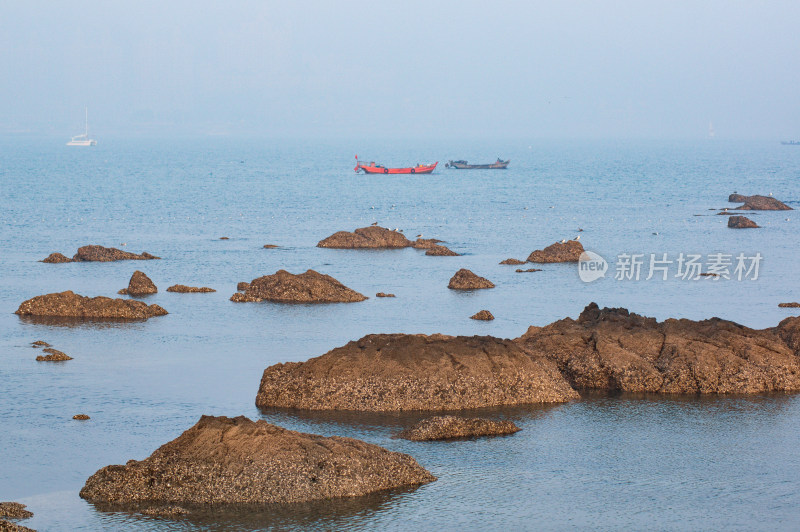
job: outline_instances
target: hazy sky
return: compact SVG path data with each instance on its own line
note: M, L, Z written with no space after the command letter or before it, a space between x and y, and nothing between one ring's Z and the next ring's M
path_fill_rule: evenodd
M149 2L0 0L0 133L26 132L66 135L80 132L84 104L89 106L91 128L96 135L120 136L128 134L191 135L347 136L577 138L703 138L712 122L719 138L800 138L800 1L744 1L571 1L520 2L238 1Z

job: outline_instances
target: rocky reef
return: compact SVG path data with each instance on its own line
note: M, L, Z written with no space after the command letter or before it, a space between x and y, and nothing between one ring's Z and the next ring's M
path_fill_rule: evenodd
M216 290L208 287L196 287L179 284L171 286L167 288L166 292L183 293L207 293L216 292Z
M39 355L36 357L36 361L57 362L72 360L73 358L58 350L50 348L46 348L42 351L48 355Z
M460 256L460 254L453 251L446 247L442 245L437 244L427 248L425 255L430 256Z
M233 295L230 300L236 302L254 302L269 301L283 303L323 303L358 302L366 300L365 296L347 287L332 277L310 270L302 274L292 274L284 270L280 270L274 274L260 277L248 283L243 293L239 292Z
M337 232L319 242L316 246L324 248L351 249L380 249L403 248L412 246L412 242L409 240L400 232L377 226L371 226L369 227L359 228L352 232L342 231Z
M469 317L474 320L480 320L489 321L495 319L490 311L484 309Z
M487 279L474 274L472 271L462 268L456 272L450 280L448 286L448 288L456 290L469 290L495 288L495 285Z
M414 441L427 441L502 435L512 434L522 430L510 421L498 421L482 418L469 418L450 416L435 416L421 421L412 427L401 432L398 437Z
M119 290L118 294L124 295L139 296L155 294L159 291L153 282L147 275L137 269L132 275L127 288Z
M748 218L743 216L730 216L728 220L727 226L730 228L760 228L755 222Z
M167 311L155 304L148 305L141 301L121 299L113 299L101 296L92 298L79 295L68 291L37 296L21 303L15 314L22 316L45 317L60 317L90 319L146 319L156 316L166 315Z
M567 240L569 241L557 242L541 250L537 250L532 252L527 259L528 262L537 263L553 263L578 262L581 254L585 251L582 245L578 240Z
M734 193L729 196L728 200L729 202L738 203L743 202L743 205L736 207L736 210L793 210L791 207L771 196L756 195L750 196L746 196Z

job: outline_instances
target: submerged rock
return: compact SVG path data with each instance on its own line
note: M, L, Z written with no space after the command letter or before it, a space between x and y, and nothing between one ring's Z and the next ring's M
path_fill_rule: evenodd
M90 418L91 417L85 414L77 414L72 417L73 420L89 420Z
M159 259L159 257L154 256L146 252L139 254L132 253L120 250L116 248L107 248L97 245L81 246L74 256L72 261L80 261L107 262L123 260L150 260Z
M764 196L760 195L746 196L738 194L731 194L728 199L729 202L745 202L742 206L734 208L737 210L793 210L791 207L771 196Z
M56 252L51 254L40 262L47 263L63 263L76 262L72 259L67 257L60 253Z
M443 242L442 240L437 239L433 238L427 239L421 238L417 238L412 244L413 247L417 249L429 249Z
M796 302L787 302L785 303L780 303L779 302L778 307L783 308L800 308L800 303Z
M25 509L27 505L15 502L0 502L0 517L15 519L26 519L31 517L35 514Z
M451 250L445 246L439 245L435 245L427 248L425 255L430 256L460 256L459 254Z
M268 249L274 249L279 247L279 246L271 244L265 244L263 247L263 248Z
M785 339L800 338L800 319L796 322L785 320L778 329L754 330L732 322L715 318L701 321L669 319L661 322L617 308L600 309L593 303L586 307L577 320L566 318L544 327L533 327L517 341L533 356L545 357L554 360L563 374L575 388L643 392L680 393L756 393L776 391L800 391L800 360Z
M158 291L156 286L153 282L147 275L137 269L133 274L129 282L128 288L119 290L117 294L125 295L138 296L154 294Z
M370 335L307 361L272 365L264 371L256 401L258 407L283 407L316 410L400 411L407 410L445 410L507 405L563 402L579 397L561 375L552 361L539 357L530 357L516 342L486 336L458 337L439 335L378 334Z
M171 286L167 288L167 292L186 293L207 293L216 292L216 290L208 287L198 287L188 286L180 284L176 284Z
M368 298L347 287L332 277L310 270L302 274L292 274L284 270L280 270L274 274L260 277L250 282L244 292L235 294L229 299L236 302L253 302L268 301L286 303L314 303L359 302Z
M35 348L44 347L51 347L51 344L48 343L44 341L38 340L31 343L31 346Z
M23 302L15 313L22 316L55 317L69 317L87 319L146 319L156 316L166 315L167 311L155 304L148 305L140 301L124 299L113 299L101 296L92 298L78 295L70 291L37 296Z
M530 268L526 269L516 269L515 272L518 273L527 273L543 271L542 269L534 268Z
M370 248L374 249L387 248L402 248L409 247L413 244L402 233L378 226L371 226L369 227L359 228L352 232L340 231L324 239L317 244L318 247L327 248L350 249Z
M760 228L755 222L748 218L743 216L730 216L728 220L727 226L730 228Z
M571 240L563 242L557 242L541 250L537 250L532 252L527 259L527 262L540 263L551 263L578 262L581 254L585 251L582 245L578 240Z
M525 264L525 261L513 258L508 258L498 263L501 265L518 265Z
M291 431L260 420L254 422L242 416L234 418L202 416L198 423L142 461L130 460L124 465L113 465L102 468L89 478L80 492L81 497L93 502L119 503L204 504L248 503L252 504L289 503L359 496L378 491L427 483L437 479L409 456L352 438L322 436Z
M490 321L495 319L491 312L487 310L482 310L470 317L471 319L478 320Z
M72 360L73 358L60 351L50 348L46 348L42 351L48 354L46 355L40 355L36 357L36 361L51 361L56 362Z
M414 441L427 441L512 434L522 430L510 421L497 421L481 418L466 418L451 416L435 416L421 421L412 427L401 432L398 437Z
M376 297L383 298L394 298L396 294L379 292L376 295Z
M448 288L456 290L468 290L494 288L495 286L491 281L475 274L469 270L462 268L454 274L454 276L449 280Z

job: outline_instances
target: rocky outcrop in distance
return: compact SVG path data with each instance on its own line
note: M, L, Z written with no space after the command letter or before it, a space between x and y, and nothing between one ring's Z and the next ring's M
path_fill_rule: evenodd
M755 393L800 391L800 359L795 351L800 347L800 318L787 318L775 329L754 330L732 322L715 318L699 321L672 318L662 322L617 308L600 308L593 303L586 307L577 320L566 318L543 327L532 327L517 341L530 355L552 359L574 388L637 392L680 393Z
M53 253L41 262L53 263L76 262L107 262L125 260L152 260L161 258L145 252L138 254L123 251L116 248L108 248L97 245L87 245L79 248L73 258L69 259L65 256L59 253Z
M163 445L147 458L141 461L131 460L124 465L112 465L102 468L89 478L80 492L81 497L92 502L127 504L197 505L291 503L359 496L390 489L415 486L437 480L410 456L351 438L322 436L291 431L260 420L254 422L242 416L234 418L202 416L197 423L174 440Z
M415 441L428 441L503 435L512 434L522 430L510 421L498 421L481 418L467 418L451 416L436 416L423 420L398 434L399 438Z
M207 293L216 292L216 290L208 287L196 287L179 284L171 286L167 288L166 292L183 293Z
M563 378L552 361L527 354L516 342L486 336L458 337L439 335L378 334L367 336L304 362L293 362L273 365L264 371L256 400L256 406L321 410L392 411L423 410L435 411L509 405L562 402L577 398L577 394Z
M72 360L73 358L60 351L50 348L46 348L42 351L48 355L39 355L36 357L36 361L57 362Z
M527 262L538 263L553 263L578 262L581 254L585 251L582 245L578 240L568 240L570 241L557 242L541 250L537 250L532 252L527 259Z
M520 265L525 264L525 261L513 258L508 258L498 263L501 265Z
M48 263L55 263L53 264L74 262L76 261L60 253L56 252L49 255L49 256L39 262Z
M490 321L495 319L491 312L487 310L482 310L470 317L470 318L474 320L479 320Z
M780 303L779 302L778 307L783 308L800 308L800 303L796 302L786 302L784 303Z
M378 292L376 295L376 297L383 298L394 298L396 294L390 293Z
M544 270L536 268L520 269L519 268L514 271L517 273L529 273L542 271Z
M738 194L731 194L728 199L729 202L738 203L743 202L744 204L734 209L738 210L793 210L791 207L771 196L756 195L750 196L746 196Z
M119 290L118 294L122 295L139 296L155 294L159 291L153 282L147 275L137 269L132 275L127 288Z
M83 421L91 419L89 418L91 417L85 414L77 414L72 417L73 420L79 420Z
M239 292L233 295L230 300L236 302L254 302L269 301L283 303L322 303L359 302L367 299L365 296L347 287L332 277L310 270L302 274L292 274L284 270L280 270L274 274L260 277L255 279L248 284L243 293Z
M746 217L742 216L730 216L728 220L727 226L730 228L759 228L760 226L750 219Z
M79 295L68 291L37 296L21 303L15 314L22 316L43 317L59 317L89 319L146 319L156 316L166 315L167 311L155 304L148 305L140 301L125 299L113 299L101 296L92 298Z
M448 288L455 290L470 290L494 288L495 286L492 282L485 278L479 276L467 269L462 268L456 272L450 280L448 286Z
M369 227L359 228L352 232L342 231L337 232L319 242L316 246L324 248L349 249L382 249L403 248L412 246L412 242L405 237L402 233L378 226L371 226Z
M460 256L460 254L455 252L451 250L445 246L437 244L426 249L425 255L430 256Z

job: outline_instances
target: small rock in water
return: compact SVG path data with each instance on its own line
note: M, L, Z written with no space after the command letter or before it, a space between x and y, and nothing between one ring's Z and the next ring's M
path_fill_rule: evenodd
M379 292L376 295L376 297L385 298L389 297L390 298L396 297L395 296L395 295L391 293L387 293Z
M534 272L543 271L542 269L534 268L529 268L527 269L516 269L515 272L518 273L523 273Z
M39 262L48 263L64 263L75 262L74 260L69 258L62 254L57 252L51 254Z
M274 249L279 247L279 246L272 244L265 244L263 247L263 248L268 249Z
M115 299L100 296L92 298L81 296L70 291L48 294L34 297L21 303L15 314L22 316L31 316L37 318L62 317L85 319L144 319L169 314L161 307L154 304L148 305L143 302L135 300Z
M44 356L40 355L36 357L36 361L51 361L56 362L72 360L73 358L60 351L50 348L46 348L42 351L49 354Z
M414 441L426 441L487 436L506 435L515 433L522 430L510 421L497 421L481 418L464 418L452 416L435 416L421 421L410 428L400 433L398 437Z
M224 236L222 237L218 238L221 240L229 240L229 237Z
M469 290L494 288L495 286L491 281L475 274L469 270L461 268L449 281L448 288L456 290Z
M167 288L167 292L184 293L204 293L217 292L213 289L208 287L196 287L179 284L171 286Z
M72 419L75 420L89 420L90 418L91 417L85 414L75 414Z
M699 276L706 277L715 277L713 278L719 277L719 274L707 272L702 272L704 273L700 273Z
M470 317L471 319L475 320L479 320L490 321L495 319L491 312L487 310L482 310Z
M501 265L520 265L525 263L525 261L513 258L508 258L498 263Z
M748 218L743 216L729 216L727 227L732 228L760 228L755 222Z
M280 270L274 274L260 277L250 282L244 292L236 292L229 300L236 302L254 302L269 301L281 303L331 303L358 302L366 300L365 296L347 287L332 277L310 270L300 274L292 274L284 270Z
M32 342L31 346L35 348L44 347L51 347L51 344L50 344L44 341L39 340Z
M133 274L129 282L128 288L119 290L118 294L125 295L138 296L154 294L158 292L156 285L153 282L147 275L142 272L137 270Z
M541 250L537 250L532 252L527 259L527 262L540 263L578 262L581 254L585 251L583 245L577 240L564 241L555 243Z
M431 247L427 248L425 255L430 256L459 256L459 254L451 250L445 246L437 244Z
M800 303L796 302L787 302L785 303L779 303L778 307L783 308L800 308Z

